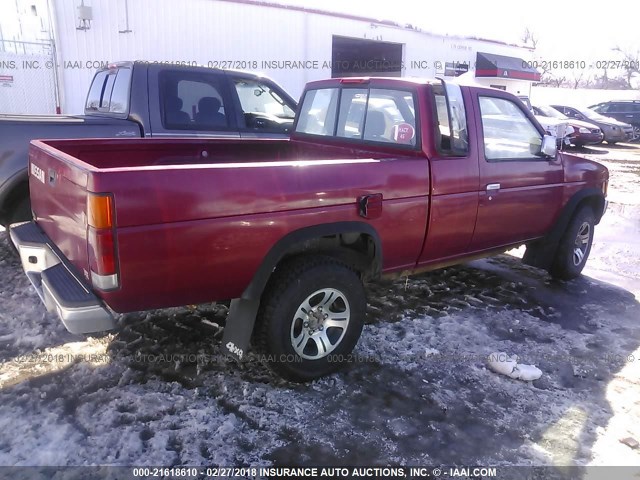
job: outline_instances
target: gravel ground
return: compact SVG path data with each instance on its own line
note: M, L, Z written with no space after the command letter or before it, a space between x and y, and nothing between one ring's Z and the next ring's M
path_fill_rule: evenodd
M610 208L599 227L584 276L572 282L553 281L543 272L520 264L520 251L398 281L368 284L369 308L367 326L346 370L306 385L289 384L275 377L252 356L242 367L219 357L225 305L210 305L123 315L118 332L96 338L71 335L42 307L10 249L5 232L0 233L0 415L0 465L373 465L545 465L549 466L640 465L640 452L619 441L628 437L640 440L640 306L636 298L640 293L640 202L637 196L640 179L640 148L622 145L583 149L580 153L603 162L611 169ZM488 371L485 356L497 351L518 355L520 361L538 366L544 373L538 381L522 382Z

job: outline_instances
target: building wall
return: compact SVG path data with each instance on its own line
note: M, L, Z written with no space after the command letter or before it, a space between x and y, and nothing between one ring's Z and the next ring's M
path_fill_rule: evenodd
M455 37L445 37L388 25L295 10L215 0L129 0L128 33L125 15L125 0L85 0L84 4L92 7L93 19L89 30L78 30L77 7L81 0L52 0L59 57L63 112L82 112L85 94L96 67L107 62L121 60L181 61L210 66L219 66L260 71L273 78L295 97L299 96L306 82L331 76L332 35L400 43L404 45L404 76L432 77L442 73L445 61L475 62L476 51L482 51L529 58L529 50L495 43ZM308 60L315 62L304 68L288 68L281 62ZM267 62L280 62L277 66Z
M468 62L473 66L478 51L531 59L527 49L486 41L437 35L378 22L333 15L326 15L293 8L278 8L234 1L208 0L84 0L84 5L91 7L93 18L89 29L82 31L77 9L82 0L17 0L15 15L0 18L0 32L9 40L47 42L52 36L55 40L57 68L46 77L50 79L57 73L62 111L66 113L82 113L86 92L95 71L110 62L124 60L172 61L259 71L273 78L295 97L299 96L307 81L331 77L332 40L334 35L403 44L403 76L428 77L443 75L445 62ZM34 99L20 111L20 100L11 101L11 111L18 113L54 113L55 108L49 100L40 102ZM26 69L15 78L26 78L20 84L29 91L31 83L42 84L41 78L47 73ZM303 69L284 65L284 61L310 61ZM529 82L504 82L511 89ZM2 52L3 44L0 40L0 62L12 52ZM1 102L0 111L8 111L7 102ZM0 68L0 75L12 74ZM12 92L17 92L17 79ZM364 69L362 75L371 73ZM30 6L36 5L36 13Z

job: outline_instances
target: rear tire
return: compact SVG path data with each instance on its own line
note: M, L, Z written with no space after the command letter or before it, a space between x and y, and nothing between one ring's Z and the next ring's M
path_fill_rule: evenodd
M554 261L549 271L554 278L569 280L579 276L587 261L592 246L595 220L595 215L590 207L582 207L574 216L570 222L559 244Z
M29 196L23 198L16 203L12 209L7 226L8 226L14 223L22 222L31 220L32 216L30 201Z
M366 310L366 298L364 288L358 274L332 257L316 256L293 258L277 268L263 296L258 316L257 337L259 350L269 367L280 376L289 380L301 382L312 380L336 371L346 363L362 332Z

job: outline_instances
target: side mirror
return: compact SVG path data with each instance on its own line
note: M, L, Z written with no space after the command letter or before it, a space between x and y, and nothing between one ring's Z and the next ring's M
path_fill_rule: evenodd
M542 144L540 150L540 154L546 157L555 158L557 153L557 140L555 136L549 135L544 135L542 140Z

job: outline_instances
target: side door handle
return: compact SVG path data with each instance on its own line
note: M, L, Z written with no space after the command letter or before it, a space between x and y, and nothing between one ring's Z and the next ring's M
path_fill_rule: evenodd
M489 192L496 192L500 190L501 186L499 183L491 183L486 186L486 191Z

